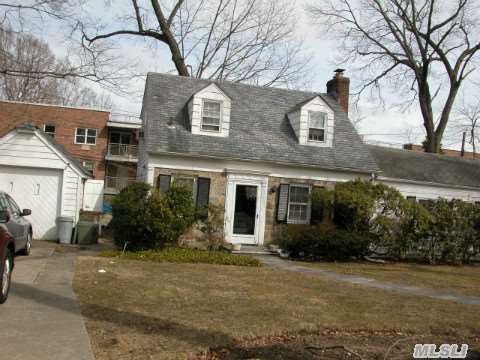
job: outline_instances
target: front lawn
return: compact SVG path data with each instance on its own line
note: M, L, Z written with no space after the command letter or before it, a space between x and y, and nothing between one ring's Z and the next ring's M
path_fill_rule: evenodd
M461 294L480 297L480 265L475 265L453 266L439 265L435 266L419 264L409 263L381 264L360 262L344 263L330 263L326 262L314 263L308 263L302 262L298 264L334 271L342 274L355 275L367 277L382 281L387 281L410 286L424 287L449 292L456 292Z
M104 252L99 256L136 260L158 262L185 263L200 263L222 265L253 266L262 266L259 260L251 256L245 256L233 255L227 252L221 251L212 251L174 247L168 247L161 250L149 250L133 252L109 251Z
M376 354L384 354L394 341L412 336L418 341L428 339L432 342L450 341L467 342L470 346L480 345L480 310L478 306L461 305L451 302L397 294L317 277L308 274L287 272L264 267L248 267L193 264L160 263L111 258L84 258L79 259L74 286L97 359L183 359L211 348L230 347L219 352L218 358L233 359L246 352L249 358L318 359L323 357L306 356L319 351L319 347L341 343L369 360ZM337 356L327 352L329 359L343 359L345 354ZM247 351L250 344L256 351Z

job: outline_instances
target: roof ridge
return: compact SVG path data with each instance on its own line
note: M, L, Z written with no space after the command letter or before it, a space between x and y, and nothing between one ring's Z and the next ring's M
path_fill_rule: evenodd
M308 94L313 96L324 95L329 95L325 92L321 92L302 90L292 89L276 87L263 86L244 83L242 82L237 82L226 80L214 80L210 79L198 78L187 76L180 76L175 74L171 74L158 72L147 72L147 78L149 75L156 76L163 76L179 78L192 81L202 81L219 85L224 84L231 84L237 86L249 87L253 88L262 89L272 89L292 93L292 92L304 94Z
M416 156L435 157L444 160L460 161L471 162L478 162L480 159L471 159L459 157L450 156L445 154L437 153L431 153L429 152L412 150L389 147L379 145L367 144L365 144L369 147L371 147L380 148L389 151L401 152L411 154L418 155Z

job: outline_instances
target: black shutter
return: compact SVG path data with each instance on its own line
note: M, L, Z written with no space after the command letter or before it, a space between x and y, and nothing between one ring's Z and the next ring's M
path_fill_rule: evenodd
M170 187L171 180L171 176L169 175L159 175L157 181L157 187L161 193L164 193L168 191Z
M323 220L326 213L325 205L327 205L320 201L311 201L311 213L310 222L312 225L316 225L320 224ZM312 195L316 189L324 189L324 187L313 187L312 191Z
M289 193L289 184L280 184L278 192L277 214L277 221L280 222L286 222L287 218L288 207Z
M208 178L198 178L197 181L198 185L197 190L197 197L196 202L197 206L201 207L202 206L208 206L209 202L210 184L210 179Z

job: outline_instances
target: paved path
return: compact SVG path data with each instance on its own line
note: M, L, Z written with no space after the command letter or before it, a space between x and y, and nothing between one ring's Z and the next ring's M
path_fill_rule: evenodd
M11 360L94 360L88 335L71 285L75 266L76 253L58 253L54 252L55 245L51 243L34 243L30 257L17 257L13 277L13 282L9 298L6 303L0 306L0 350L2 357Z
M395 283L380 281L370 278L352 275L346 275L323 269L300 266L290 261L283 260L277 257L271 256L259 256L258 258L265 264L271 267L294 272L305 273L313 275L325 277L336 280L390 291L406 294L415 295L432 298L451 301L463 304L472 305L480 305L480 297L468 296L452 292L448 293L437 291L432 289L400 285Z

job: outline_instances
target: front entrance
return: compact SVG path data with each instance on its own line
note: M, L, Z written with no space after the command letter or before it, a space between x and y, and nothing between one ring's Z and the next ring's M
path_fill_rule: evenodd
M259 244L263 243L263 239L265 218L266 194L267 181L266 177L249 176L241 175L229 175L227 183L226 212L225 222L226 238L230 243L251 244Z

